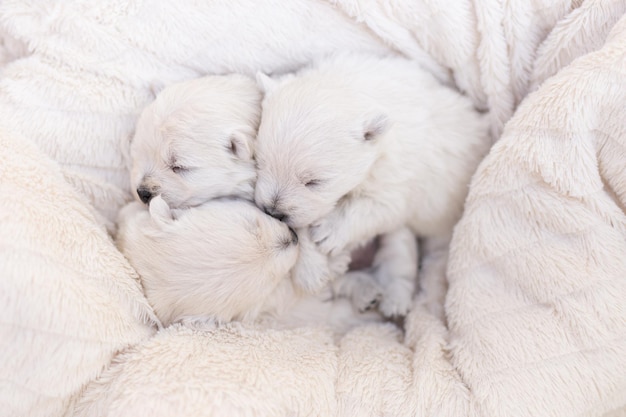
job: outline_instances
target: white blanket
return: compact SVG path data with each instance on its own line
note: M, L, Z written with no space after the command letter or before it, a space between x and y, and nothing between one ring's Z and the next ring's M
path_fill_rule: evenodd
M269 1L240 0L204 2L116 1L5 1L0 4L2 29L28 46L27 56L4 67L0 81L0 353L0 415L59 416L65 415L350 416L616 416L626 412L626 169L626 1L554 1L512 2L493 0L452 2L349 0L326 3L313 0ZM349 49L383 53L390 48L415 58L443 79L448 76L482 108L489 110L496 144L473 179L464 216L455 230L449 261L446 324L425 310L418 297L405 325L405 336L391 325L367 325L353 330L336 343L325 328L268 331L235 325L208 332L175 327L158 331L135 274L105 232L120 205L130 197L124 155L137 113L161 85L207 73L291 70L324 53Z

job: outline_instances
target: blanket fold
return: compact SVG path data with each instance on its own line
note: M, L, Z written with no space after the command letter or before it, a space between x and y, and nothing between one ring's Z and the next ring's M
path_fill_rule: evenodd
M137 275L115 247L103 227L97 224L94 209L66 183L57 164L41 153L33 143L26 139L3 131L0 135L0 192L2 199L0 206L0 302L2 311L0 332L3 348L0 358L0 389L3 405L0 415L12 416L25 415L34 416L61 415L87 382L95 378L118 351L150 337L155 331L156 318L141 291Z

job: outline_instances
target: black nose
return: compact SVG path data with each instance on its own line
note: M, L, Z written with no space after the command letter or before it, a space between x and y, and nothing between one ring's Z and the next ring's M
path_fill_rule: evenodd
M142 202L146 204L149 203L153 196L153 195L150 190L149 190L145 188L141 187L136 190L137 194Z
M274 207L270 207L264 206L263 209L265 213L271 216L280 221L283 221L287 216L283 213L278 210Z
M291 243L295 245L296 244L298 243L298 236L294 229L293 230L290 226L289 229L289 230L291 234L292 238L292 239Z

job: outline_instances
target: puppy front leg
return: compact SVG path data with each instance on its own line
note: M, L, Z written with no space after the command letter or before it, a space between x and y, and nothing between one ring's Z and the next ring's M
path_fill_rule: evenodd
M350 260L350 256L349 252L345 251L329 259L329 256L320 252L316 245L312 242L306 229L297 231L299 242L299 255L298 260L292 272L292 279L295 285L310 294L315 294L322 290L327 283L334 278L343 274L348 268L348 264Z
M396 199L392 196L383 194L376 197L353 197L344 199L330 214L316 222L310 228L311 237L323 253L336 254L359 243L365 242L380 234L399 228L405 220L403 199Z
M418 266L418 247L417 238L407 226L392 232L383 234L380 239L380 247L375 256L373 264L373 273L378 282L383 289L382 297L379 306L380 311L385 317L405 316L410 308L417 284Z

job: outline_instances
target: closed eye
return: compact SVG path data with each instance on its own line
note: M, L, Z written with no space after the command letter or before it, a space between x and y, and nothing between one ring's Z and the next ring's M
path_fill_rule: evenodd
M321 184L321 180L310 180L304 184L305 186L311 188L311 187L315 187Z
M235 141L233 140L231 140L229 145L228 146L229 151L234 155L238 154L237 153L237 145Z
M178 160L175 155L176 154L170 154L170 156L168 159L168 165L172 172L179 174L187 170L188 170L188 168L182 165Z

